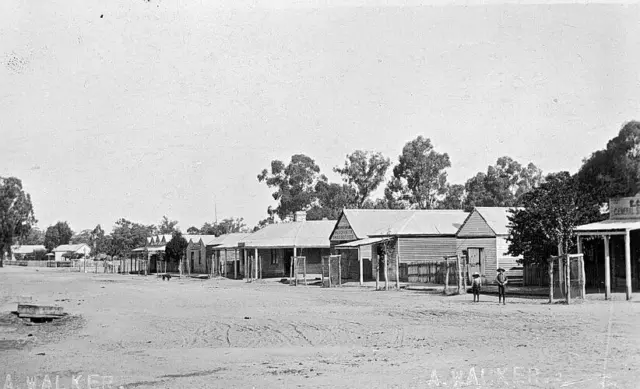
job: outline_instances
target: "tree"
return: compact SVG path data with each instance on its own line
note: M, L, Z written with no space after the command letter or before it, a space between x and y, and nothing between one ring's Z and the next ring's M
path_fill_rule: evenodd
M447 185L447 189L446 194L443 200L439 204L439 209L462 209L465 207L463 205L465 197L465 185L453 184L455 185Z
M243 218L229 217L231 218L226 218L219 222L209 223L204 223L202 227L199 231L200 234L207 235L213 235L218 236L227 234L231 233L235 233L242 232L247 230L246 225Z
M158 226L157 230L159 234L172 234L177 231L180 231L177 227L178 221L168 219L167 216L163 216L163 217Z
M272 214L271 216L259 221L255 227L251 230L251 232L255 232L260 230L268 225L276 223L274 218Z
M92 249L94 256L96 256L100 253L106 253L106 249L105 234L99 223L90 233L90 245Z
M464 205L465 210L469 211L478 206L488 206L511 207L521 205L521 199L524 194L536 187L541 183L542 173L533 163L529 163L526 167L509 157L505 156L498 159L495 166L489 166L486 173L478 173L466 182L465 187L466 195Z
M268 211L269 215L276 214L283 220L298 211L310 209L316 198L314 188L320 178L320 169L312 158L302 154L297 154L292 156L289 165L285 166L283 162L278 160L272 160L270 172L265 168L257 177L259 182L265 182L268 187L277 189L272 194L273 199L278 201L278 205L275 209L269 208Z
M321 180L316 184L315 189L317 201L307 212L307 220L320 220L325 218L331 220L336 220L340 215L341 211L345 208L357 208L359 200L357 190L351 186L346 184L329 183L325 180Z
M387 199L395 203L401 202L418 209L435 209L439 199L445 194L447 186L447 175L445 170L451 166L449 157L447 153L440 154L435 151L430 139L419 136L414 140L406 143L399 158L399 164L393 168L393 178L389 183L385 192Z
M200 229L194 226L192 226L187 229L187 234L194 235L201 234Z
M69 244L73 234L72 230L66 221L59 221L54 225L48 227L45 233L45 248L50 251L57 247L61 245Z
M624 125L617 136L611 139L607 144L605 149L594 152L583 164L576 176L582 190L591 195L593 200L601 204L606 202L611 198L615 197L632 196L640 192L640 121L631 121Z
M110 245L109 250L112 255L116 255L122 257L129 256L132 250L146 245L146 238L154 234L155 226L151 225L145 225L129 221L121 217L115 224L111 234L111 238L108 244Z
M71 238L69 243L74 244L79 244L83 243L92 246L92 230L86 229L78 233L75 233Z
M589 197L580 190L577 180L566 171L548 175L544 183L523 196L524 209L512 211L509 217L511 226L508 238L508 254L515 256L523 255L523 263L531 263L544 264L551 255L558 253L558 247L562 247L562 253L568 253L574 249L573 233L576 226L600 220L602 216L599 211L600 207L597 203L593 203Z
M30 195L23 190L22 183L20 179L13 177L5 178L0 176L0 267L3 266L3 255L6 251L11 256L11 246L14 242L14 240L26 237L32 226L37 223L35 217Z
M44 245L45 232L36 227L32 227L26 237L20 240L20 244L25 245Z
M179 231L175 231L172 235L171 240L166 244L165 251L168 260L175 260L179 261L180 265L179 266L180 272L182 275L182 264L185 251L188 245L188 243Z
M373 191L374 192L384 180L387 171L390 166L390 160L384 157L382 153L376 153L365 151L358 150L347 156L343 168L334 167L334 171L342 175L344 182L354 187L356 192L355 205L361 209Z

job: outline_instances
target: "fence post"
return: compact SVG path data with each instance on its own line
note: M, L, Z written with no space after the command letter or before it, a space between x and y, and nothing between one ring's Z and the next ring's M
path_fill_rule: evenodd
M458 280L457 287L458 294L461 294L462 288L462 271L461 266L460 255L456 255L456 264L458 276Z
M306 263L306 257L304 257L303 264L304 285L307 286L307 280Z
M387 290L389 289L388 270L388 263L386 250L385 249L384 258L384 268L385 286L385 290Z

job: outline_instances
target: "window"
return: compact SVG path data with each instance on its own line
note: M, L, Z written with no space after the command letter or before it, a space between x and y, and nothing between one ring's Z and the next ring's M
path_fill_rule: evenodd
M273 265L277 265L278 263L278 256L281 252L281 250L276 249L272 249L270 255L271 253L271 264Z
M198 253L198 257L199 261L198 261L200 265L201 263L201 256L199 252Z

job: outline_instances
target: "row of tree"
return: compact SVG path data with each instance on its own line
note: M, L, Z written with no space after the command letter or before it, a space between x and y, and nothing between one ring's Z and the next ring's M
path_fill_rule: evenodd
M267 216L258 227L274 222L276 217L281 220L288 220L296 211L307 210L307 219L314 220L325 218L336 219L343 208L396 209L471 209L475 206L514 206L522 204L522 196L542 182L542 171L532 163L524 166L507 156L499 158L494 166L489 166L486 172L479 172L463 185L448 183L447 170L452 166L448 153L440 153L435 150L430 139L420 136L404 145L397 164L393 167L391 178L387 180L383 198L372 199L372 194L384 183L391 165L391 160L380 153L358 150L347 156L343 166L332 168L342 179L342 183L330 183L312 158L301 154L293 155L288 165L279 160L272 161L269 169L264 169L256 178L274 190L271 197L278 202L276 207L268 207Z

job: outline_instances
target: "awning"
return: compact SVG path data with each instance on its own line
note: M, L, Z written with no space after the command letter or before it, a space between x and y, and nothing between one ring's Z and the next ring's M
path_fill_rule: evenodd
M334 247L338 249L343 249L356 248L361 246L368 245L390 240L394 238L391 237L379 237L375 238L367 238L337 245Z
M612 219L603 221L579 226L575 228L576 235L601 235L624 234L628 231L640 229L640 220L610 220Z
M156 247L142 247L132 250L132 252L164 252L166 247L167 246L158 246Z

